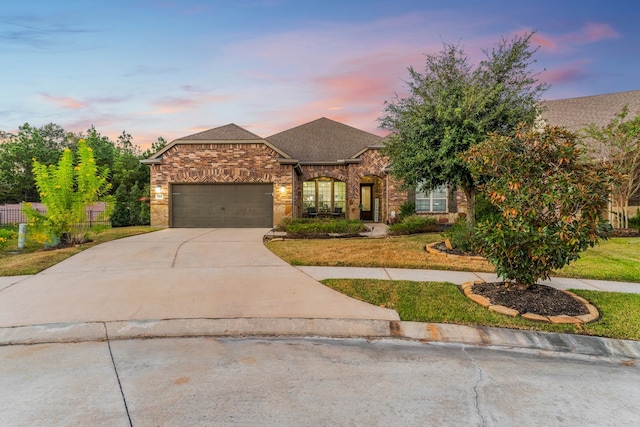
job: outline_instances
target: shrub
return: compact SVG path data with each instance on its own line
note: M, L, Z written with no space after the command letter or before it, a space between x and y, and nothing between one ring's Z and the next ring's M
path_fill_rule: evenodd
M540 132L519 127L514 137L493 134L485 141L471 148L465 156L475 181L482 183L479 188L501 213L476 224L475 232L479 239L479 250L495 265L497 274L505 280L527 287L542 279L549 279L549 273L579 258L579 253L602 239L611 228L600 215L606 209L613 173L605 164L586 161L583 151L577 146L576 135L563 129L547 127Z
M462 252L476 252L474 230L470 224L466 221L465 217L458 217L456 221L443 233L444 237L449 239L452 246Z
M74 167L74 155L67 147L57 165L45 165L33 160L33 170L37 187L41 200L47 207L47 212L44 216L36 210L28 203L23 204L23 210L27 218L28 223L33 231L31 235L38 238L40 242L54 246L60 243L67 244L84 242L90 226L86 222L85 207L101 200L107 201L107 208L101 216L108 217L111 210L110 197L106 196L110 186L108 182L108 169L99 170L96 164L92 150L82 138L78 143L77 163Z
M406 216L400 223L389 225L387 232L390 235L402 235L413 234L437 231L438 229L438 224L436 219L434 217L415 215Z
M360 220L340 219L306 218L294 219L286 218L275 229L287 232L287 234L303 237L316 237L321 235L336 234L342 234L351 236L356 235L361 232L365 231L364 225Z
M4 229L0 228L0 249L3 249L8 245L11 240L15 238L15 234L12 230Z
M628 223L629 221L629 227L638 229L640 232L640 209L638 209L635 216L630 218L629 217Z
M487 197L482 193L481 193L476 196L475 203L475 216L476 222L483 221L494 215L499 215L500 211L497 206L493 205Z
M397 220L402 221L406 218L415 214L416 207L414 202L408 201L405 202L399 206L399 216Z

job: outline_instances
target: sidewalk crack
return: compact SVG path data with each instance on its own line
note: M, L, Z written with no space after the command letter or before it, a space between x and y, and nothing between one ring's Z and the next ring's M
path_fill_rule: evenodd
M469 353L467 353L466 349L463 345L462 349L463 353L467 356L477 371L478 377L472 387L474 395L476 412L481 422L481 426L486 426L486 421L481 413L479 399L478 387L484 379L484 372L480 365L476 361Z

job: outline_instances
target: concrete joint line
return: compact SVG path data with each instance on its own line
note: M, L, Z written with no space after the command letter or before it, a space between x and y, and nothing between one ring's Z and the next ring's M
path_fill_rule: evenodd
M391 276L388 271L387 268L383 268L383 270L385 274L386 275L388 280L394 280L391 277Z
M15 282L8 285L1 289L0 288L0 292L2 292L20 283L25 280L31 276L25 276L25 277Z
M475 272L471 273L476 277L477 277L478 280L482 282L486 281Z
M177 260L178 255L183 245L195 239L205 235L211 233L218 231L218 229L212 229L214 230L209 230L203 233L193 237L190 239L183 241L178 247L173 257L172 263L170 268L174 268Z
M123 390L116 363L113 354L109 337L107 325L103 321L102 325L103 325L106 341L112 364L118 385L127 416L129 422L129 426L131 427L133 426L132 422L127 403L126 397Z

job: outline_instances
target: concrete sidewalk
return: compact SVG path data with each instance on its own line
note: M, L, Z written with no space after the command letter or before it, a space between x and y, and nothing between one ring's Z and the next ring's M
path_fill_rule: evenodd
M406 269L396 268L365 268L341 267L297 266L298 269L318 281L333 278L361 278L391 280L425 281L448 282L459 285L465 282L482 280L491 283L500 279L493 273L434 270ZM580 289L600 291L631 293L640 293L640 283L633 283L583 279L552 277L551 279L540 283L559 289Z

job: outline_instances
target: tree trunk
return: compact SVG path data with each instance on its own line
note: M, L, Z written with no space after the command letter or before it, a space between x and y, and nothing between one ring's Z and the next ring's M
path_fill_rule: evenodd
M623 228L627 229L629 226L628 219L629 221L629 210L628 199L627 199L624 204L622 208L623 214Z

